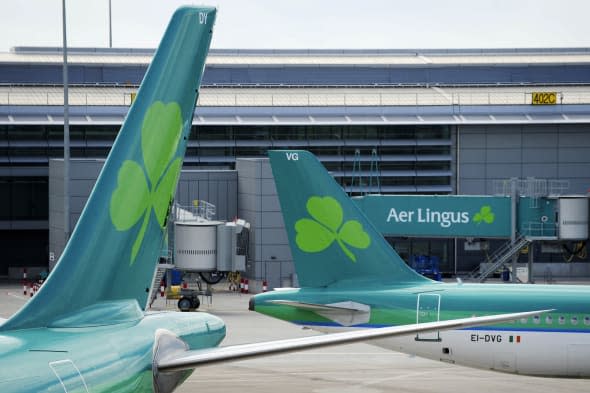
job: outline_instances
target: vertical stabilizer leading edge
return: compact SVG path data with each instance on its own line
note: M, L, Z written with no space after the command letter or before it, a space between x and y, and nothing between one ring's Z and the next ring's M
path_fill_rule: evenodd
M141 307L145 306L149 287L160 252L171 201L176 188L191 127L194 109L215 22L216 9L206 7L183 7L176 11L145 75L135 100L117 137L74 231L58 263L36 296L19 312L1 326L0 330L47 326L58 317L103 302L135 299Z
M362 281L375 281L408 285L414 285L431 281L410 269L376 229L328 172L317 158L307 151L269 151L270 160L300 287L321 287L338 283L343 284L349 282L352 286Z

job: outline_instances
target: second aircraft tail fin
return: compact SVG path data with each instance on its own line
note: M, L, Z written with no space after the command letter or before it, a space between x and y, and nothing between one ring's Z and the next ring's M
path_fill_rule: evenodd
M317 158L307 151L269 151L269 156L299 282L301 287L321 287L340 282L358 282L365 280L413 285L432 281L412 271L369 221L355 203L346 194Z

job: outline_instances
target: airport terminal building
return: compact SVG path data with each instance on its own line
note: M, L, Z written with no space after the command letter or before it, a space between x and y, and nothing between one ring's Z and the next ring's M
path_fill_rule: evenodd
M216 204L219 219L245 218L253 224L247 275L255 279L267 279L276 287L292 279L293 271L290 254L281 219L267 162L263 159L268 149L305 149L314 152L349 194L493 195L499 192L497 185L507 178L534 178L558 185L560 194L586 194L590 188L590 49L585 48L550 49L442 50L212 50L208 59L177 196L184 204L198 198ZM51 159L63 157L63 110L62 57L60 49L21 47L0 55L0 239L3 255L0 264L0 276L7 275L10 268L47 265L53 248L50 241L52 209L59 212L58 204L49 205L50 197L64 188L57 177L50 183L51 172L59 173L59 162ZM69 58L71 155L82 160L72 168L72 223L76 220L104 159L118 132L152 56L153 50L80 48L70 50ZM422 254L439 256L444 273L455 274L470 271L486 258L486 251L464 248L465 239L445 238L391 237L390 241L405 259ZM570 275L590 275L585 247L573 252L535 252L535 263L570 263L559 270ZM498 238L491 243L493 248L504 240Z

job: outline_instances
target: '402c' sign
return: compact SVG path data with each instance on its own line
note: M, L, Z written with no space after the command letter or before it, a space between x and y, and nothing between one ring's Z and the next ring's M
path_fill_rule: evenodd
M533 92L531 93L532 99L532 105L555 105L557 102L557 93L555 92Z
M511 236L511 222L510 218L511 206L509 197L483 196L426 196L404 195L371 195L354 199L365 214L382 234L392 236L460 237L493 237L506 238Z

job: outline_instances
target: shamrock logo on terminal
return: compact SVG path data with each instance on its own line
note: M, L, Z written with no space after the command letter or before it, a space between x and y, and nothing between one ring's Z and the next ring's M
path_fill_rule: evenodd
M495 220L495 215L492 211L492 210L491 206L487 205L485 205L481 207L479 212L475 214L473 218L473 222L479 224L482 222L484 222L488 224L492 224Z

